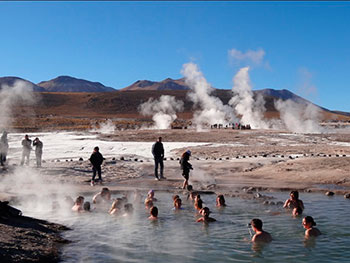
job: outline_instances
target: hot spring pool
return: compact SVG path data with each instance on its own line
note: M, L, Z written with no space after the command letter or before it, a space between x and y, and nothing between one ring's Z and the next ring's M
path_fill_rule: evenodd
M341 196L327 197L321 194L309 193L301 193L300 198L304 201L305 207L303 216L309 215L313 216L323 234L313 242L304 242L304 230L301 224L302 217L294 218L280 207L264 205L257 201L226 197L227 208L218 210L215 206L215 195L202 195L202 199L212 212L211 216L218 220L208 226L195 222L196 217L192 203L182 196L184 210L177 212L172 211L172 194L168 193L156 192L158 200L155 204L159 210L159 218L158 222L152 222L147 219L148 213L141 202L134 205L134 214L130 217L117 217L102 213L95 212L87 213L74 213L68 212L63 215L51 212L49 208L45 210L42 206L18 205L25 215L49 220L68 226L74 230L64 232L64 237L74 242L63 247L62 254L63 262L349 262L350 254L350 226L347 222L349 215L350 201L345 199ZM263 219L265 230L271 233L275 241L262 248L257 248L247 241L250 237L247 225L253 217ZM267 194L275 196L277 201L283 201L288 198L289 192ZM91 196L85 196L85 201L91 201ZM112 194L112 198L120 196Z

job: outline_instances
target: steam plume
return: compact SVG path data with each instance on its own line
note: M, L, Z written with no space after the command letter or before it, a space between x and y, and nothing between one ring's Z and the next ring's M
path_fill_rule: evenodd
M152 118L155 123L155 129L166 129L170 128L171 123L177 118L176 112L183 111L184 103L180 100L176 100L174 96L163 95L157 100L151 98L146 102L139 106L139 110L142 115L149 116L153 116Z
M275 101L275 105L276 109L280 112L280 116L281 120L287 129L293 132L300 133L319 133L324 131L319 124L320 118L320 109L311 103L304 105L300 103L295 102L291 100L281 101L283 100Z
M14 106L22 105L25 106L30 106L36 102L33 92L33 86L27 82L19 80L16 80L13 86L3 85L1 86L0 97L0 129L7 129L12 124L13 118L13 110Z
M197 129L201 129L203 125L214 124L224 124L228 122L233 122L236 118L234 115L231 107L227 105L223 105L222 101L218 98L211 95L214 89L206 80L203 75L199 70L196 64L192 63L183 64L183 68L181 72L184 75L186 84L188 84L192 91L188 93L189 98L194 102L194 106L200 108L194 112L193 121L197 128Z
M257 97L256 101L254 101L253 94L251 87L250 80L248 72L250 67L245 67L240 69L233 79L234 85L232 89L233 96L229 102L230 105L232 105L238 115L241 115L241 123L244 125L250 124L252 128L260 128L265 129L269 127L269 126L266 120L264 120L264 113L266 110L264 106L265 102L262 96Z

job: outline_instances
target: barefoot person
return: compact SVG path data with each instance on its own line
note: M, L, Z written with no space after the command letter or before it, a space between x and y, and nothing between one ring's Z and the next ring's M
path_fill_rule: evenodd
M162 137L159 137L157 142L153 144L152 149L152 154L154 157L155 167L154 171L155 179L158 180L162 179L166 179L163 175L164 166L163 162L164 156L164 148L162 142ZM160 176L158 176L158 165L160 168Z
M26 165L30 165L29 164L30 153L32 149L31 147L32 143L32 140L30 140L28 135L25 135L25 137L22 141L22 154L21 165L23 165L25 161L25 157L26 159Z
M39 139L38 137L36 138L35 138L33 142L33 146L35 146L35 151L36 161L37 167L41 167L42 160L43 144Z
M189 176L190 170L193 170L192 165L188 162L191 155L191 151L189 150L187 150L187 151L183 153L180 161L182 172L183 170L182 175L184 178L184 182L182 187L184 190L188 186Z
M255 233L255 235L253 236L251 241L253 242L264 243L268 243L272 241L272 238L270 234L262 229L263 224L261 220L259 219L253 219L250 224L252 228Z
M101 170L101 166L104 160L102 155L99 151L99 147L95 146L94 150L89 159L93 167L92 170L93 170L93 174L91 182L91 186L93 186L95 182L96 172L98 173L100 183L102 184Z
M320 235L321 235L321 231L315 227L313 226L316 226L316 222L314 220L311 216L307 216L303 219L302 224L305 229L306 229L305 234L305 238L316 237Z

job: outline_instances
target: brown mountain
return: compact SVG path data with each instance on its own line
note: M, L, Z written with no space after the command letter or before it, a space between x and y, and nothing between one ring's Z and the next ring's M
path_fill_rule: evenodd
M26 86L34 88L33 89L33 91L37 92L41 92L45 91L45 89L27 80L17 77L7 76L9 77L0 77L0 88L2 88L4 86L10 86L10 87L14 85L16 81L22 81L24 82Z
M120 90L121 91L125 91L146 90L189 90L189 88L185 82L183 78L175 80L170 78L165 79L165 80L158 82L146 80L139 80L134 83L131 85Z
M45 91L50 92L107 92L116 91L113 88L104 86L104 85L99 82L93 82L82 79L78 79L73 77L67 76L60 76L56 78L48 81L43 81L37 84L39 86L45 89Z

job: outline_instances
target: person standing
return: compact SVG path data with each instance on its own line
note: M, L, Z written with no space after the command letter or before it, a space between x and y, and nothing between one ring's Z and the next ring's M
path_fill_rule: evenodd
M165 179L166 179L163 175L164 166L163 162L164 156L164 148L162 142L162 137L159 137L157 142L153 144L152 149L152 153L154 157L155 167L154 176L155 174L156 180ZM160 175L158 178L158 166L160 166Z
M189 150L187 150L187 151L183 153L181 158L179 162L181 166L182 172L183 170L182 175L184 178L183 189L186 189L187 185L188 187L189 176L190 170L193 170L193 168L189 161L191 155L191 151Z
M5 166L4 165L6 161L7 154L9 146L8 144L7 133L8 132L4 131L1 137L0 142L0 160L1 166Z
M37 167L41 167L42 157L43 143L39 140L38 136L33 142L33 146L35 146L35 151Z
M27 158L26 163L26 165L29 165L29 161L30 153L32 149L31 147L32 143L32 140L30 140L28 135L25 135L25 137L22 141L22 156L21 165L23 165L25 160L25 158Z
M93 167L92 170L93 170L93 174L91 182L91 186L93 186L95 182L96 173L98 173L100 183L102 184L101 167L102 164L104 159L103 158L102 154L99 151L99 147L95 146L94 150L89 159Z

